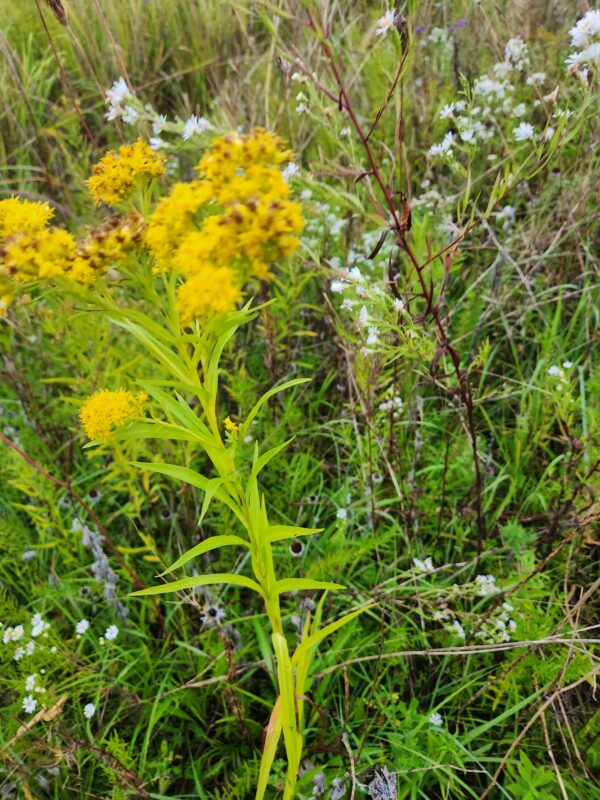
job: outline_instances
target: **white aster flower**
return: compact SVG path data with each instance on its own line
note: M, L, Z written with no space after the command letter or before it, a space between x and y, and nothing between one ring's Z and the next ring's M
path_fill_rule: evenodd
M22 561L27 561L32 559L36 557L37 553L35 550L28 550L24 552L23 552L21 556Z
M440 119L447 119L451 117L456 109L456 103L451 103L443 106L439 113Z
M396 11L395 7L386 12L377 22L376 35L384 35L393 27L396 15Z
M367 345L372 345L377 344L379 340L378 337L378 328L373 326L368 329Z
M351 135L351 128L349 127L343 127L339 132L339 136L342 137L347 137Z
M29 641L26 646L25 649L25 654L27 655L31 655L34 651L36 646L34 641Z
M435 570L431 557L427 557L424 561L416 558L413 559L413 563L416 568L421 572L426 573L433 573Z
M182 138L186 140L190 139L193 135L201 134L213 127L203 116L199 117L197 115L193 115L185 122L182 134Z
M92 703L87 703L84 707L83 712L84 716L88 719L90 719L94 716L96 709L95 705Z
M546 74L543 72L534 72L527 78L526 83L528 85L534 85L542 83L546 80Z
M152 130L155 136L159 136L162 131L163 131L165 126L167 122L167 117L164 115L158 115L155 119L152 124Z
M25 650L21 647L17 647L14 653L13 658L15 661L19 661L25 654Z
M135 124L138 119L139 115L138 111L132 106L128 104L124 108L122 115L123 122L131 125Z
M343 508L338 508L336 514L336 518L340 520L346 520L348 515L347 509Z
M26 678L25 685L25 689L28 693L34 691L37 677L37 673L34 673Z
M167 142L161 138L157 136L153 137L150 137L149 142L150 150L157 151L167 146Z
M111 121L123 115L123 105L127 99L134 98L123 77L120 78L114 82L112 88L106 91L106 102L109 109L105 116L110 121Z
M552 377L556 377L561 378L563 377L563 371L560 367L556 365L552 365L548 370L548 375Z
M115 640L119 633L119 628L115 625L110 625L106 630L104 636L106 640L111 641Z
M435 712L430 715L429 719L429 723L434 727L443 727L443 717L437 712Z
M331 291L335 293L341 293L346 287L347 289L347 284L346 284L339 280L335 280L331 282L330 287Z
M76 625L75 630L77 634L82 635L87 631L90 625L89 621L86 619L81 619Z
M455 620L452 624L452 626L451 626L454 631L458 636L460 638L464 640L466 635L465 634L464 628L462 626L459 622Z
M295 111L299 114L303 114L307 113L309 109L308 108L307 104L304 102L302 102L297 105Z
M533 138L535 132L533 126L529 123L523 122L513 129L513 133L515 141L525 141Z
M579 20L575 26L570 29L571 43L573 47L579 48L585 45L589 38L600 32L600 10L592 10L587 12L583 18Z
M31 632L31 637L36 638L44 633L50 627L48 623L42 620L41 620L36 624L34 625Z
M472 128L468 127L460 131L460 136L462 141L468 143L473 142L476 137L476 131Z
M37 700L30 694L23 699L22 705L25 712L29 714L33 713L37 705Z
M288 181L300 173L300 167L295 163L291 161L282 171L282 173L284 180Z

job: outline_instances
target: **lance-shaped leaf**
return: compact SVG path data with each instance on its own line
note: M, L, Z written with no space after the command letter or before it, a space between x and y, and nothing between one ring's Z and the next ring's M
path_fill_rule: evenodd
M112 435L113 440L159 439L181 440L193 442L197 442L197 435L190 431L177 425L160 421L146 420L131 423L114 431Z
M294 653L292 660L294 665L300 666L302 662L314 647L327 637L332 634L370 608L375 604L371 604L347 614L313 634L302 640Z
M255 800L263 800L268 785L268 781L275 756L282 729L281 696L279 696L273 708L266 731L257 784Z
M316 580L305 578L288 578L277 581L274 586L276 592L279 594L286 592L310 590L332 590L345 589L345 586L335 583Z
M147 596L170 593L203 586L221 584L231 584L250 589L258 593L264 597L263 591L259 584L245 576L228 573L217 573L191 577L157 586L147 588L130 593L130 596Z
M203 423L180 395L177 395L177 399L158 388L154 383L150 382L141 381L140 384L150 396L154 398L162 407L166 414L170 415L174 421L190 431L195 433L198 440L205 446L209 446L214 445L214 440L207 426Z
M298 760L297 720L296 715L294 688L292 665L286 640L280 633L274 632L272 638L276 657L278 678L281 700L282 724L284 740L288 759L288 771L293 769Z
M268 531L268 537L270 542L273 542L310 535L322 532L325 529L308 528L284 525L270 525Z
M145 470L158 473L184 482L201 489L206 492L212 491L213 495L227 506L240 520L246 526L246 522L241 512L237 506L229 496L226 491L218 487L215 489L213 483L214 479L209 479L190 468L177 465L173 465L160 462L131 462L133 465Z
M255 478L268 463L269 461L277 455L290 444L294 440L292 438L272 448L264 453L260 456L258 456L258 446L256 443L253 461L252 473Z
M238 536L234 535L216 535L200 543L184 553L181 557L164 572L158 576L161 577L168 573L176 570L183 566L194 558L216 549L228 546L238 546L249 547L249 542Z
M250 425L266 401L276 394L287 389L307 382L311 380L310 378L295 378L272 388L263 395L252 408L243 423L240 430L240 438L243 438Z
M191 372L189 368L185 363L176 353L139 325L130 321L117 318L113 318L113 322L133 334L144 347L157 358L159 362L169 370L187 390L195 391L198 385L191 380Z

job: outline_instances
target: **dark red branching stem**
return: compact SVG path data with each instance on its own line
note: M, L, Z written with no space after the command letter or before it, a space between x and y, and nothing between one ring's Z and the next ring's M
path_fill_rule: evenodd
M437 330L440 350L449 355L457 378L460 396L466 412L466 423L473 455L475 475L475 499L478 533L477 549L481 552L486 532L482 504L482 476L480 460L477 445L473 411L473 399L467 373L460 365L460 354L450 341L438 307L433 298L433 290L428 287L423 271L425 266L446 251L448 247L428 259L425 265L420 264L406 238L407 229L401 220L393 198L393 192L384 179L369 140L375 126L365 133L351 102L324 31L319 31L312 14L308 11L308 26L319 35L323 52L338 88L339 95L337 99L340 109L346 111L366 153L370 167L370 173L378 185L390 215L390 228L394 233L397 246L405 252L416 273L426 305L427 311L433 319Z

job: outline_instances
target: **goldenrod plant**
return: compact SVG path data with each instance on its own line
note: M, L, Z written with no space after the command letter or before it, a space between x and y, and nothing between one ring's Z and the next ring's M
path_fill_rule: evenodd
M79 241L63 229L47 227L52 214L47 205L14 199L0 201L0 220L4 220L3 275L8 284L7 299L23 284L64 279L63 288L79 289L79 298L135 337L167 378L136 381L143 391L99 389L81 405L81 423L92 444L154 439L179 440L205 452L216 474L205 476L184 464L134 461L134 466L147 473L159 473L205 492L199 525L215 499L231 512L233 533L213 536L185 551L160 577L176 572L207 552L230 547L249 555L253 578L240 572L203 574L163 582L132 594L139 598L227 583L259 594L269 622L279 690L266 734L255 795L263 799L279 741L283 737L288 766L283 797L293 799L303 748L304 705L309 687L311 658L315 646L365 610L361 607L322 627L322 603L307 615L299 644L291 653L282 622L281 597L294 592L343 590L339 583L278 575L273 544L319 533L321 529L279 524L269 518L268 502L260 488L259 475L266 465L287 447L289 440L263 452L256 441L250 465L239 455L238 444L271 396L311 380L300 377L274 386L255 402L245 419L237 422L219 414L220 362L224 350L240 327L253 319L261 307L243 299L259 281L267 282L274 263L294 253L303 224L300 204L294 201L282 169L293 157L277 136L258 128L247 134L231 133L214 139L197 165L198 180L174 185L171 192L153 205L154 179L164 175L164 160L140 140L103 156L86 185L96 202L119 208L119 212ZM153 308L153 316L118 302L102 282L105 273L118 264ZM128 255L134 260L130 269L123 263ZM155 411L146 417L145 405Z

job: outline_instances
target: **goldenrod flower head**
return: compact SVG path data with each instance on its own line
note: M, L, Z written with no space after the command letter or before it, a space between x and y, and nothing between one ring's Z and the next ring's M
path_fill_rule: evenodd
M213 188L209 183L202 181L195 181L188 183L176 183L170 194L158 203L149 221L145 237L146 244L155 256L161 268L171 266L175 252L186 234L194 230L194 219L202 207L212 199L214 194Z
M120 147L118 151L110 151L95 165L92 177L87 182L88 189L97 203L105 202L111 205L116 205L127 197L131 192L137 179L142 176L157 177L163 174L165 170L163 159L150 149L149 145L139 139L134 144Z
M33 233L41 230L48 224L54 213L47 203L24 200L14 197L0 201L0 239L4 239L19 233Z
M203 157L198 166L198 171L217 186L233 177L239 169L243 170L256 165L276 166L293 161L293 153L289 150L284 149L282 140L277 136L260 128L255 128L247 134L230 133L215 140L209 150Z
M126 214L119 214L112 217L99 226L91 230L85 238L79 242L75 258L66 267L66 274L74 281L85 284L91 284L111 267L119 263L125 259L129 251L142 240L145 228L144 220L138 212L132 211Z
M241 299L242 295L235 271L228 267L213 267L207 265L204 269L189 279L179 288L177 296L177 305L182 325L188 325L193 319L220 316L235 309L236 305Z
M147 399L147 395L142 392L135 394L120 388L118 391L104 390L96 392L87 399L80 410L80 418L86 434L90 440L105 440L109 438L115 429L123 425L141 412L142 405Z
M72 235L63 229L51 228L40 232L18 234L9 238L0 250L0 272L16 283L27 283L42 278L50 278L64 273L68 262L74 255L76 244Z
M241 428L241 424L233 422L229 416L224 419L224 424L226 431L230 433L239 432L240 428Z

